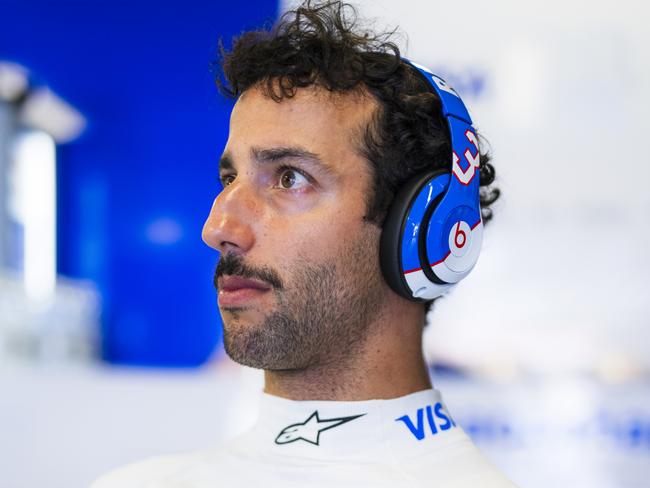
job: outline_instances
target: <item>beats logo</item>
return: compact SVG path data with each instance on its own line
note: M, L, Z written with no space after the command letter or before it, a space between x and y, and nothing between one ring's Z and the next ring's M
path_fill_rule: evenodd
M469 148L464 151L464 156L469 165L466 170L462 169L459 163L460 159L454 150L453 154L452 172L463 185L469 185L475 175L476 171L479 167L480 163L480 157L478 147L478 143L476 135L474 132L468 129L465 133L465 135L468 140L476 149L476 154L473 155Z
M454 256L461 257L465 255L471 247L471 227L464 221L458 221L451 229L448 239L449 249Z

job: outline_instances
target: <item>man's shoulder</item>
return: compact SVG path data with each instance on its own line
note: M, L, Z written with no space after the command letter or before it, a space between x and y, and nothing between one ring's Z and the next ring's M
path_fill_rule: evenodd
M140 488L152 486L157 486L180 471L184 470L193 464L200 461L203 457L203 451L172 455L156 456L122 466L106 473L89 486L92 488Z
M437 450L425 456L421 456L404 463L403 469L417 479L427 479L430 475L432 467L434 465L440 487L449 488L473 488L479 486L483 488L518 488L474 443L461 429L459 439L442 450Z
M205 472L205 467L209 466L221 470L228 465L232 455L246 451L248 438L251 432L246 432L217 446L189 452L151 457L140 461L124 465L106 473L93 482L89 488L160 488L173 483L180 476L190 475L194 471Z

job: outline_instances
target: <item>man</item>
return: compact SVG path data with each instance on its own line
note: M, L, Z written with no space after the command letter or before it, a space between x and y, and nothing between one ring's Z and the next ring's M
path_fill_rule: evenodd
M203 240L222 254L215 275L227 354L238 363L266 370L258 424L249 432L222 448L184 455L151 459L116 471L97 482L93 488L157 487L278 486L495 488L515 486L486 461L447 410L438 391L432 387L421 349L422 332L431 298L452 286L432 281L438 292L402 289L388 278L390 263L381 265L387 222L404 187L422 171L443 170L451 186L452 147L442 99L416 67L401 58L397 49L386 37L357 31L348 6L336 2L307 4L285 15L272 32L250 32L239 37L230 53L223 53L223 67L229 87L223 89L238 98L231 115L229 138L219 165L223 190L215 200L203 230ZM499 194L486 188L495 178L487 156L468 150L467 159L476 163L476 201L480 177L483 218L465 233L458 223L456 245L462 247L491 215L489 206ZM457 174L466 176L466 187L475 174L471 164ZM400 260L391 254L383 261Z

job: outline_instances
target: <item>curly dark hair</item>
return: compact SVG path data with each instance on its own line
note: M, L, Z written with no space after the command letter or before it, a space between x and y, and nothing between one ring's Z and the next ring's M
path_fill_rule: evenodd
M400 186L420 172L433 169L451 169L451 145L448 125L442 113L440 98L418 72L401 58L399 48L391 39L395 31L376 34L360 28L354 6L338 1L306 1L300 6L285 13L273 28L246 32L234 40L230 52L220 44L220 62L225 80L217 76L217 85L222 93L230 97L236 97L253 86L261 86L266 95L277 101L294 96L298 88L317 85L331 92L368 91L378 102L378 107L367 127L362 129L359 151L371 164L374 176L373 189L368 199L366 219L381 226L396 192ZM483 220L487 223L492 217L491 205L500 195L499 189L492 186L496 175L490 156L480 143L480 201Z

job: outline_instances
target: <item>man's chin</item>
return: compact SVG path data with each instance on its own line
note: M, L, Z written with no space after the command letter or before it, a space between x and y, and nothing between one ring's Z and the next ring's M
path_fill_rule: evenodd
M232 360L240 364L255 368L269 370L292 369L302 366L304 362L301 353L304 349L299 342L298 335L293 328L286 328L282 320L278 320L278 314L251 314L249 309L242 312L229 312L223 315L223 339L225 351Z
M280 359L276 354L270 353L263 343L253 334L249 335L244 333L240 330L235 332L229 331L224 326L224 348L228 356L235 362L244 366L267 370L276 368Z
M259 356L264 356L263 352L264 346L264 333L262 329L265 317L261 317L248 307L225 307L220 309L222 314L224 348L229 357L234 361L243 365L253 367L259 368L263 360Z

